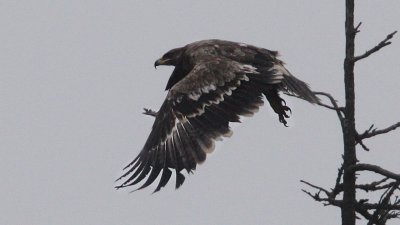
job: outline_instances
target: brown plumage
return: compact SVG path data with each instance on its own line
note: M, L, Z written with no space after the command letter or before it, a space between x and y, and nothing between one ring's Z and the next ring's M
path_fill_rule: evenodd
M176 66L166 86L168 94L160 109L155 115L155 121L150 134L143 148L137 157L125 168L126 172L118 180L125 178L125 181L116 188L131 186L137 184L147 177L147 180L137 189L141 189L153 183L161 172L161 177L155 192L166 185L172 174L170 169L174 169L176 174L176 188L181 186L185 178L181 172L184 168L188 173L196 169L197 164L205 161L207 153L213 152L214 146L214 141L232 135L229 122L239 122L240 116L252 116L263 103L263 96L265 96L273 110L278 114L279 121L286 126L287 113L290 109L279 95L279 91L292 94L312 103L318 103L319 99L315 96L306 83L296 78L284 67L284 63L278 59L278 53L276 52L246 44L220 40L205 40L192 43L180 48L173 49L168 52L160 59L155 62L155 66L162 65Z

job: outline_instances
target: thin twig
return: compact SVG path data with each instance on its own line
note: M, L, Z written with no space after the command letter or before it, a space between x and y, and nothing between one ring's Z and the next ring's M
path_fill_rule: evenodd
M328 196L330 195L330 192L323 188L312 184L306 181L302 180L299 181L311 187L319 190L323 192Z
M373 182L366 184L360 184L356 185L356 188L367 192L372 191L380 190L389 188L389 187L393 186L394 183L397 183L395 182L393 182L382 185L381 184L385 183L389 178L386 177L382 179L383 180ZM379 186L380 185L382 186Z
M375 209L375 210L368 224L371 224L384 225L388 219L395 218L397 217L398 213L399 212L390 212L393 210L400 210L400 206L397 201L397 197L393 204L390 200L392 196L398 187L399 187L400 181L396 181L398 182L395 182L382 194L380 198L379 203L375 204L371 204L367 203L362 205L362 207L368 210Z
M333 107L327 107L325 104L319 103L319 105L335 110L336 112L342 128L344 127L344 114L343 116L344 111L344 107L339 107L336 100L331 94L324 92L312 92L316 95L321 95L326 97L330 100Z
M342 202L343 201L329 198L326 198L320 197L320 192L313 194L310 192L303 189L301 190L315 200L319 202L322 202L324 206L332 205L334 206L341 207L342 203Z
M343 174L344 170L343 163L340 168L338 170L338 174L336 179L335 186L332 190L332 197L334 197L335 198L339 193L343 191L343 184L342 186L341 181Z
M366 210L381 209L379 208L390 210L400 210L400 206L396 201L395 204L387 204L383 205L380 203L369 203L364 200L359 200L361 201L357 201L355 205L356 205L358 209L362 208ZM314 194L306 190L302 189L302 191L317 201L322 202L328 202L323 204L326 205L332 205L341 207L342 201L342 200L333 199L328 197L329 198L321 197L320 195L320 191ZM319 189L318 186L317 189Z
M355 56L352 61L354 62L358 62L357 61L365 58L378 51L384 47L391 44L391 42L389 40L393 38L393 36L398 32L396 31L393 32L387 35L387 37L377 45L369 50L367 51L363 54L359 56Z
M356 171L371 171L377 173L381 175L395 180L400 181L400 174L397 174L387 170L375 165L359 163L355 165L350 168L353 169Z
M366 151L370 151L370 149L364 144L362 140L360 140L356 142L361 145L362 148Z
M378 129L374 128L374 124L371 125L370 128L363 132L365 133L359 135L357 131L356 141L355 145L360 144L363 149L367 151L371 150L363 143L363 139L371 138L372 137L378 135L387 133L396 129L399 127L400 127L400 122L397 123L392 125L384 129L376 130Z
M365 192L374 191L386 189L393 186L397 181L396 181L381 185L381 184L385 182L390 178L385 178L381 180L365 184L356 184L356 189L359 189L365 191ZM343 184L341 183L337 185L334 190L337 194L341 193L343 190ZM380 185L382 186L379 186Z
M319 103L315 103L318 105L332 110L338 110L342 112L344 111L344 107L332 106L325 104L321 102L317 102ZM330 94L323 92L312 92L316 95L323 95L325 96L333 99L333 98ZM286 92L285 93L286 95L294 97L301 99L305 100L303 98L299 96L292 93ZM336 100L334 100L335 102L336 104Z
M362 24L362 22L359 22L357 26L356 26L354 30L355 30L355 33L357 33L361 31L359 29Z
M372 128L375 126L373 125L371 125L369 129L364 132L364 133L358 136L359 140L364 140L362 139L370 138L374 136L387 133L396 129L400 127L400 122L397 122L397 123L390 126L386 128L382 129L379 130L375 128L376 129Z
M400 201L397 197L393 203L390 203L390 197L393 195L394 191L398 189L399 183L400 181L396 181L391 183L384 186L389 189L383 194L379 203L368 203L368 199L362 199L355 202L355 209L357 213L361 215L365 218L370 221L374 220L375 224L385 224L381 222L391 218L396 218L400 216L397 210L400 210ZM304 189L301 190L315 200L322 203L325 207L326 206L332 205L341 208L343 207L343 200L336 200L336 195L334 195L334 191L330 192L323 188L305 181L301 179L301 182L313 188L318 190L315 194L312 193ZM356 185L360 188L366 188L372 190L380 190L384 187L378 185L383 183L389 178L385 178L385 179L365 185ZM343 192L343 184L338 184L334 189L338 189L338 193ZM368 212L368 210L375 210L375 214L373 215ZM326 197L321 197L321 193L325 193ZM341 169L339 169L339 174L341 174ZM339 175L340 178L342 175ZM395 212L391 211L395 210Z
M373 203L375 204L367 203L363 203L363 207L366 209L371 210L380 208L390 210L400 210L400 205L389 204L385 205L381 205L381 203Z

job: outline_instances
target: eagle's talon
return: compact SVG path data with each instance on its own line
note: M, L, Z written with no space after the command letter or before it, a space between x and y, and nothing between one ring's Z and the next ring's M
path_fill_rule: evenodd
M286 106L282 106L282 107L285 112L288 111L289 111L290 114L292 114L292 111L290 107Z
M144 115L148 115L151 116L156 117L158 112L155 111L147 108L143 108L144 112L143 113Z
M279 120L285 127L289 127L287 125L287 120L286 122L285 117L288 118L286 114L280 114L279 116Z
M137 189L141 189L147 187L160 177L156 192L166 185L170 179L173 168L176 173L176 188L180 187L186 178L180 173L184 169L190 174L196 169L196 165L205 160L206 154L214 149L214 140L228 136L230 122L239 122L239 116L253 114L260 105L262 94L266 97L274 112L278 115L280 123L288 127L286 119L293 113L279 95L280 91L298 96L312 103L318 103L319 99L309 88L306 83L293 76L284 66L282 61L278 59L278 52L241 43L213 39L200 41L170 50L154 63L154 66L163 65L176 67L170 77L165 89L168 90L167 98L161 106L158 112L144 107L143 114L155 117L151 132L143 148L135 159L126 167L127 171L118 179L126 179L118 188L123 188L137 184L147 177L145 183Z

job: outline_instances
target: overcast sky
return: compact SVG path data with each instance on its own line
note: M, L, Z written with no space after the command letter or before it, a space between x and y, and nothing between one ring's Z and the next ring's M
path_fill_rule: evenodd
M301 192L305 186L298 181L303 179L328 188L333 186L341 160L342 142L340 127L335 112L289 97L284 97L294 113L288 121L289 129L283 126L267 104L253 118L245 118L242 124L234 126L234 136L218 144L216 149L178 191L171 183L158 194L151 194L155 186L130 194L128 189L114 190L114 181L122 172L122 168L136 156L143 146L154 119L141 114L143 106L158 109L166 94L163 90L172 70L168 67L153 68L154 61L168 50L201 39L217 38L248 43L274 50L279 50L290 71L299 78L309 83L313 90L331 92L343 105L344 1L322 0L296 1L291 0L259 1L187 1L181 0L151 1L1 0L0 5L0 108L1 112L0 139L0 225L77 225L188 224L201 225L205 224L334 225L341 223L339 208L324 207ZM357 128L361 132L373 123L382 128L400 120L399 91L400 77L400 41L397 35L392 45L356 65L356 102ZM400 28L400 0L376 1L357 1L356 20L363 22L357 41L356 53L360 54L380 41L389 33ZM359 160L368 163L376 163L395 172L400 172L400 132L396 132L365 141L371 152L359 151ZM365 181L369 177L361 177L359 181Z

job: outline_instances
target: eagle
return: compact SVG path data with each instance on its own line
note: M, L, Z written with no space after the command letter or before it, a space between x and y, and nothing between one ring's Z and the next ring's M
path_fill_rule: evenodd
M277 52L247 44L223 40L213 39L194 42L182 47L170 50L155 62L154 66L166 65L175 67L166 85L167 95L158 112L146 109L144 114L153 115L155 120L148 138L140 152L135 159L124 168L125 172L117 181L124 180L116 189L132 186L144 181L136 190L142 189L150 185L161 175L158 185L154 191L158 191L168 183L174 169L176 176L176 190L184 183L185 177L181 171L186 170L188 174L193 172L197 165L205 161L207 154L212 152L215 147L215 141L233 135L229 123L240 122L240 116L252 116L264 102L264 96L282 124L286 126L291 110L280 96L280 92L296 96L316 105L321 101L310 89L308 85L294 76L286 69Z

